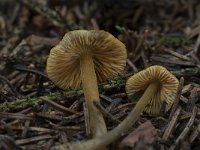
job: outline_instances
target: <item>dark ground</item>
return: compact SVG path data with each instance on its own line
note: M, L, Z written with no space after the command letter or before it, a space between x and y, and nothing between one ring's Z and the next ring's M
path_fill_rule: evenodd
M125 149L133 149L137 150L146 149L158 149L167 150L180 149L185 150L196 149L200 149L200 140L199 136L200 128L200 103L199 99L200 89L200 62L199 58L200 30L200 2L197 0L176 0L172 1L162 0L104 0L100 1L56 0L1 0L0 3L0 150L38 149L47 150L56 145L72 141L88 140L87 126L84 120L87 119L86 110L83 94L81 90L75 90L63 91L59 89L49 81L45 71L46 60L51 47L58 43L59 39L68 31L76 29L102 29L108 31L126 44L128 51L128 57L127 66L122 76L114 80L99 85L102 105L112 117L105 116L106 122L109 130L113 129L120 122L124 119L136 103L128 101L126 96L124 87L126 78L132 74L141 70L151 65L158 64L164 66L168 69L179 79L181 78L179 90L181 94L177 96L175 104L171 112L165 113L161 112L159 117L152 117L144 113L129 132L144 124L148 119L151 123L148 126L150 131L154 131L155 135L148 140L148 133L135 142L133 138L129 144L122 146L121 139L110 147L113 149Z

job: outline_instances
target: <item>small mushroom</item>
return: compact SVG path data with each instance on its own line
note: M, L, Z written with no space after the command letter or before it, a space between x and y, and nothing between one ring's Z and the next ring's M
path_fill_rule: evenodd
M100 102L98 89L97 82L102 82L108 79L110 79L118 75L124 68L126 64L126 60L127 54L125 45L116 38L109 33L104 31L90 30L76 30L66 33L65 35L58 45L57 45L51 49L50 54L47 61L47 72L48 76L56 85L62 89L75 88L79 88L82 86L84 93L88 109L89 115L89 124L92 136L94 137L102 134L107 132L105 122L102 115L98 109L93 105L94 101Z
M143 111L152 115L158 115L160 111L161 107L164 101L166 104L165 111L168 111L171 107L174 101L174 100L179 82L167 69L161 66L159 66L155 65L148 68L138 73L137 73L128 79L126 85L126 91L128 96L130 100L138 101L141 96L144 95L144 91L146 96L145 100L141 99L140 98L140 102L142 100L144 104L142 105L145 106L140 109L145 110Z
M167 110L169 110L175 98L175 94L176 94L179 82L174 75L170 73L167 69L161 66L152 66L142 71L137 73L128 79L126 86L126 88L128 95L132 95L140 90L145 91L133 109L125 119L115 128L107 133L103 135L87 141L83 142L79 144L72 144L58 146L60 150L72 149L81 150L81 149L88 150L95 150L96 148L100 148L104 147L113 142L116 140L128 130L129 130L131 126L135 123L139 116L143 111L144 110L153 114L157 114L159 111L161 103L165 100L168 105L166 109Z

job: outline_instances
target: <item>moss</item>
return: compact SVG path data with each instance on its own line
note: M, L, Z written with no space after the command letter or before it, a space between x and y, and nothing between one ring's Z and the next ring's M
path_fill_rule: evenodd
M67 98L68 99L72 99L76 97L82 96L83 95L83 91L80 89L76 90L69 90L62 93L61 92L49 93L49 95L37 97L27 98L19 98L14 101L10 102L5 102L0 104L0 112L4 112L20 110L30 107L34 106L35 105L42 104L43 102L42 98L50 99L51 100L56 101L60 101ZM116 80L112 80L108 81L108 84L103 84L99 86L99 90L102 91L102 90L107 91L112 91L118 89L120 89L121 86L125 84L125 80L119 79L114 79Z

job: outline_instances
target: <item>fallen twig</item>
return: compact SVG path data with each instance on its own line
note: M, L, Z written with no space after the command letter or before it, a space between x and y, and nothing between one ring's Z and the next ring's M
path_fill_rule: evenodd
M170 121L168 124L167 128L166 128L164 133L162 137L162 138L165 142L169 137L173 130L175 125L176 125L177 122L181 111L181 107L178 107L175 112Z
M7 78L1 75L0 76L0 80L3 80L8 86L11 90L11 92L13 95L13 97L14 95L16 99L20 94L16 91L16 89L14 87Z
M41 99L52 106L53 106L53 108L57 109L65 113L79 113L77 112L72 110L57 103L53 101L43 97Z
M94 102L94 105L100 110L103 115L104 116L109 118L114 122L119 123L122 122L113 116L113 115L106 111L105 107L104 109L103 107L100 103L96 102Z
M55 138L57 137L53 136L52 136L48 134L44 135L42 135L34 137L24 139L16 140L15 142L20 145L28 144L34 142L42 140L50 139Z
M195 130L192 132L189 138L189 142L192 143L193 143L195 139L199 136L200 130L200 123L199 123Z
M172 117L173 116L175 111L176 111L177 108L179 103L182 90L183 89L184 79L185 78L181 77L177 91L173 106L172 107L169 118L170 121Z
M15 69L19 71L24 71L29 72L40 75L40 76L44 77L49 80L47 74L43 72L39 71L38 70L29 68L23 65L15 65Z
M191 59L188 57L180 54L170 49L164 48L163 47L163 51L172 55L176 57L186 61L190 61Z
M173 150L179 145L180 141L184 140L188 134L194 122L197 112L198 108L195 106L193 109L192 115L191 116L186 126L177 139L176 138L175 144L172 145L169 149L169 150Z
M34 118L34 116L32 115L26 115L18 113L10 113L0 112L0 118L3 118L16 119L31 120L35 119Z

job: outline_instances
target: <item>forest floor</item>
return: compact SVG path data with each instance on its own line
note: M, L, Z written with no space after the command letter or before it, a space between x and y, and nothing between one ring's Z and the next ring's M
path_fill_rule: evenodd
M101 103L105 114L105 119L108 130L114 129L129 113L137 102L130 101L126 96L125 87L126 81L129 76L146 68L152 65L160 65L165 67L175 75L180 82L174 104L171 110L166 113L161 110L159 116L153 116L143 113L139 118L132 128L119 139L110 145L110 149L116 149L121 150L130 149L139 150L143 149L154 150L172 150L176 149L181 150L196 150L200 149L200 76L200 2L197 0L176 0L172 1L162 0L128 0L124 1L118 0L107 0L97 1L87 0L83 1L77 0L42 0L0 0L0 150L19 150L23 149L32 150L40 149L45 150L53 149L54 146L65 143L86 140L90 138L87 121L88 119L87 110L82 89L71 89L64 91L55 86L48 78L46 71L46 61L51 48L57 44L66 32L77 29L101 29L109 32L119 39L126 45L128 52L128 56L126 68L121 76L112 80L99 84L99 88Z

